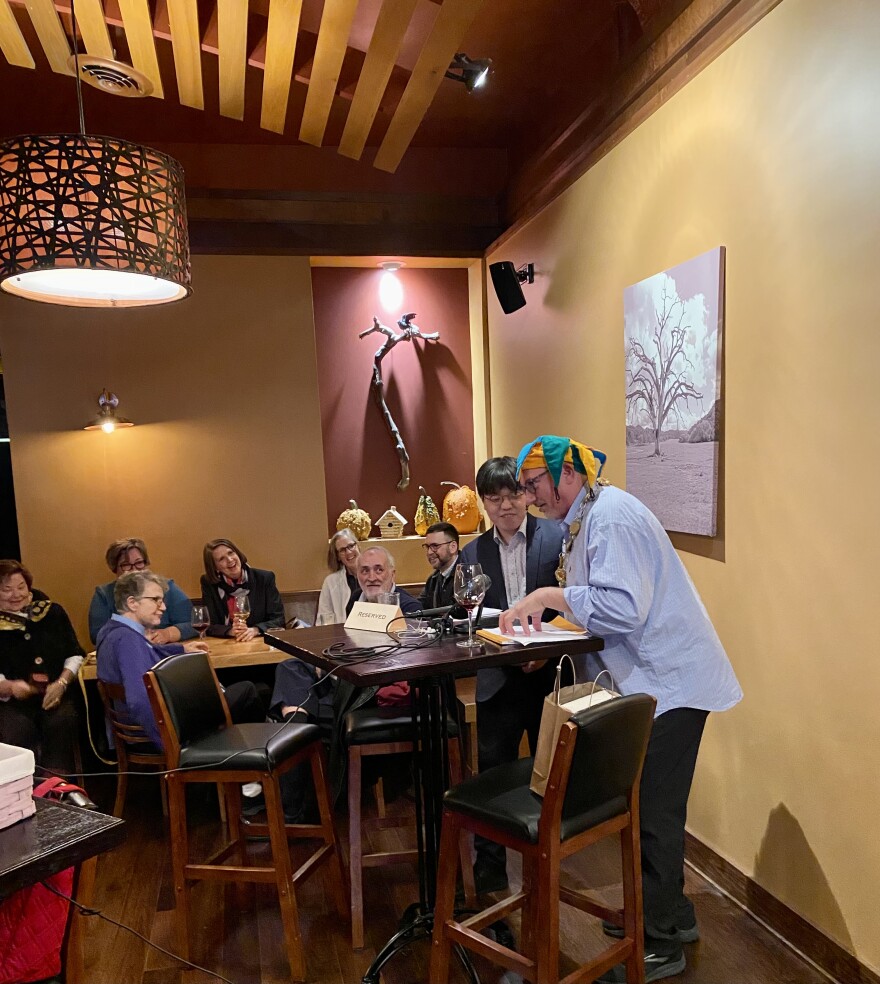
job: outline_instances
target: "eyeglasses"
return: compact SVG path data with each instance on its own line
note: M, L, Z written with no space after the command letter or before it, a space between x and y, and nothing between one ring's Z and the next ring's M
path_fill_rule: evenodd
M134 562L122 562L118 565L118 569L124 573L136 570L142 570L146 568L146 561L142 559Z
M347 545L342 547L338 547L336 551L337 557L341 557L342 555L350 552L353 550L357 550L357 543L351 543Z
M152 602L158 606L162 605L163 606L165 605L165 601L164 596L141 596L136 600L144 600Z
M536 493L537 485L545 475L549 474L549 469L544 469L540 474L528 480L521 483L524 491L534 496Z
M496 494L491 494L483 496L483 501L494 506L500 505L504 502L516 503L520 501L525 493L524 489L520 488L515 491L511 492Z
M423 544L422 549L427 553L436 552L443 546L447 544L455 542L454 540L448 540L435 544Z

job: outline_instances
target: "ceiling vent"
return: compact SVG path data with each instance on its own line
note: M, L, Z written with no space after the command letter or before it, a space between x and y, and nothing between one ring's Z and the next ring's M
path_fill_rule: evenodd
M153 88L152 82L144 75L128 64L116 60L82 53L79 57L72 56L69 63L71 68L75 70L78 63L80 77L82 81L106 93L131 98L142 98L151 95Z

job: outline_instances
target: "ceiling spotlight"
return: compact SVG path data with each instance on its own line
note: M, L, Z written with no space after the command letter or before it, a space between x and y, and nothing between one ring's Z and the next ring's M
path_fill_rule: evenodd
M99 414L85 426L83 430L101 430L108 434L119 428L135 426L132 421L116 413L116 408L119 403L118 397L105 388L98 398Z
M463 83L468 92L483 86L491 71L492 59L470 59L465 53L457 53L445 74L446 77Z
M394 273L401 269L406 264L402 261L385 261L378 263L378 266L386 272L390 273Z

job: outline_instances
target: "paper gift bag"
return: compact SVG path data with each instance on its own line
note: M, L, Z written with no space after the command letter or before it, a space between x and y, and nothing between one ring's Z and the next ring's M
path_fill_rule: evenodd
M556 670L556 678L553 691L545 697L543 707L537 746L530 785L531 792L544 796L551 769L553 757L562 725L581 710L599 705L620 695L614 691L598 686L596 680L567 687L560 687L562 662L567 659L574 669L572 657L565 655ZM597 680L606 674L611 678L607 670L599 674Z

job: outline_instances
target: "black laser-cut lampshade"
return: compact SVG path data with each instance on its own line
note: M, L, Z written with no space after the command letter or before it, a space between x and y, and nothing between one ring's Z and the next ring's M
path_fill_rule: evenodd
M63 305L95 307L129 307L169 303L192 293L183 170L176 160L154 150L114 138L79 134L20 136L0 143L0 288L22 297Z

